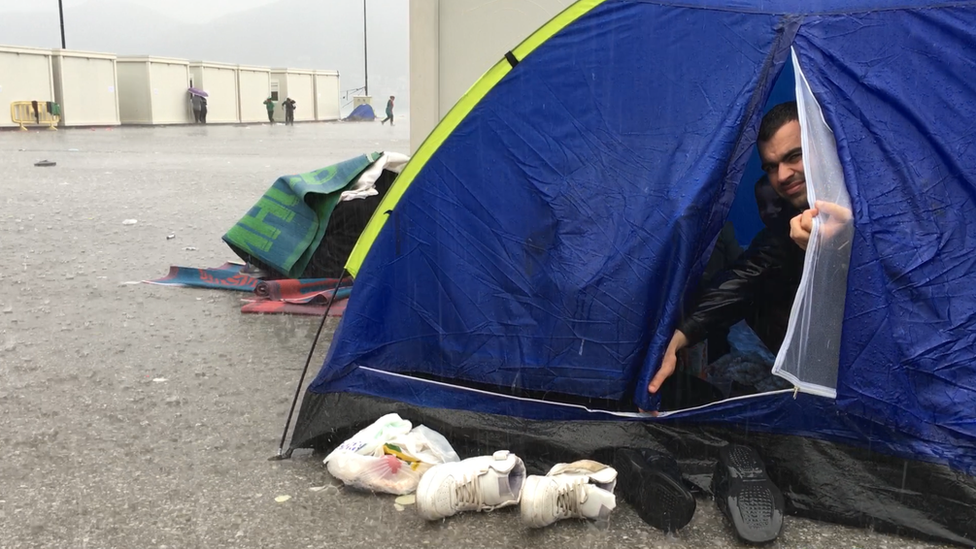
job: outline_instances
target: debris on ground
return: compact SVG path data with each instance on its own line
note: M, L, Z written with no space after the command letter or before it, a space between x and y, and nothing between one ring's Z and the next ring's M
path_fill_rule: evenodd
M408 494L395 498L395 504L403 506L412 505L416 503L416 494Z

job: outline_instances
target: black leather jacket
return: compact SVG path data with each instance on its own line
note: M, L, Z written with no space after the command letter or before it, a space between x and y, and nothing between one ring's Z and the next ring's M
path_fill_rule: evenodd
M778 351L785 337L792 305L802 274L805 253L789 238L788 216L785 224L780 223L762 230L753 240L749 247L730 268L716 276L701 293L696 307L684 318L679 327L692 345L704 340L710 332L727 328L742 320L746 320L764 343L774 353Z

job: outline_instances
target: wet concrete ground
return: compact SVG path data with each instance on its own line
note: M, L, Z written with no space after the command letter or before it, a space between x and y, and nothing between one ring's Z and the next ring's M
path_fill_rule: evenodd
M711 501L701 500L694 522L677 536L667 536L645 525L625 504L617 508L607 529L573 520L533 533L519 525L517 511L461 516L436 524L425 524L410 507L397 512L392 497L367 495L333 487L312 491L331 482L319 457L305 454L290 461L271 463L294 389L319 320L308 318L240 315L239 293L123 284L163 276L169 265L215 266L235 256L219 239L279 175L308 171L372 150L408 151L408 126L391 127L375 123L283 126L140 128L0 133L0 548L275 548L368 547L397 548L594 547L677 548L738 546ZM772 548L929 548L937 545L789 517L785 533ZM325 336L310 374L317 372L330 335ZM56 167L33 167L43 158L58 162Z

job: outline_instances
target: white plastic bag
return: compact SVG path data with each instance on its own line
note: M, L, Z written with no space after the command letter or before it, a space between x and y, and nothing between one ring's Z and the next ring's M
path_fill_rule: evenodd
M427 469L417 470L413 469L406 463L392 455L386 455L379 457L350 454L335 457L327 463L328 471L335 477L341 480L345 485L363 490L401 495L409 494L416 490L422 475Z
M461 461L446 438L439 433L423 425L419 425L411 430L407 434L394 437L389 443L401 447L404 453L415 458L424 463L431 465L443 463Z
M324 460L330 474L349 486L365 490L402 495L415 491L423 473L435 464L460 460L449 443L442 435L422 425L412 429L410 422L402 419L396 414L388 414L361 431L334 450Z
M412 424L408 421L402 419L398 414L392 413L381 417L372 424L357 433L338 447L325 458L325 464L335 455L349 453L364 455L382 455L382 445L397 436L406 434L411 430Z

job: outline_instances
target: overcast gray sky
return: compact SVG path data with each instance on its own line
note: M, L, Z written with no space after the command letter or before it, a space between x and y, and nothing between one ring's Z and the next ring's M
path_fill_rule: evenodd
M227 14L273 3L277 0L127 0L128 3L139 5L156 11L184 22L205 22ZM58 8L58 0L0 0L0 12L29 11L45 12L56 15ZM83 5L89 0L62 0L65 8Z

